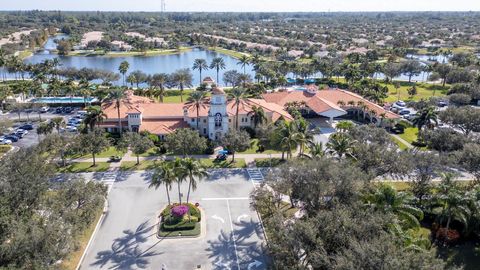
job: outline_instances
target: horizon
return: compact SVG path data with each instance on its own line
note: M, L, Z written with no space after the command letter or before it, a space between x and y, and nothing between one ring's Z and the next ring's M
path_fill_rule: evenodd
M230 12L241 13L245 12L254 13L276 13L280 12L289 13L294 13L303 12L307 13L328 12L367 12L473 12L480 11L480 1L473 3L468 0L448 1L450 0L425 0L419 1L413 0L393 1L371 0L360 1L352 0L344 0L333 3L322 0L305 0L294 2L286 0L265 0L260 2L253 0L246 0L239 2L227 2L220 0L186 0L171 2L174 0L166 0L166 12L198 12L202 13L209 12ZM52 11L72 11L133 12L157 12L162 10L160 1L137 0L133 5L131 1L125 0L85 0L81 2L69 2L57 0L45 0L41 2L34 0L15 1L10 1L3 4L1 11L29 11L33 10Z

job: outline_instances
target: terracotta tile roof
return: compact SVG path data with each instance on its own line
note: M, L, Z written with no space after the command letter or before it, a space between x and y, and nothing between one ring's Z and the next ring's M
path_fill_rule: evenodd
M305 91L278 92L262 94L265 101L283 106L287 103L295 101L299 102L304 101L313 110L318 113L319 113L329 110L327 109L343 110L348 108L348 106L339 107L338 103L342 101L347 104L350 100L356 102L361 101L371 110L375 111L378 116L384 113L386 118L398 118L399 116L385 109L377 104L366 99L354 93L345 90L337 89L330 89L326 90L321 90L316 92L316 94L309 93Z
M162 135L169 134L175 131L175 129L183 128L187 128L190 126L184 121L182 117L181 119L176 119L157 121L143 121L140 127L140 131L147 131L153 134Z

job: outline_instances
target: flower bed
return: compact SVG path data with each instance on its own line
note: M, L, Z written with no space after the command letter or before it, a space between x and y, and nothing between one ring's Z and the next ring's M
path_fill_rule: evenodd
M162 212L160 216L159 236L166 237L191 236L195 236L200 234L200 229L201 213L197 206L190 204L174 204L166 207Z

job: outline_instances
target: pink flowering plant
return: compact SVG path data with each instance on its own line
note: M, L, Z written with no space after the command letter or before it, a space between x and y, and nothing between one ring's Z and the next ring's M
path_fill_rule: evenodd
M183 217L188 211L189 210L188 206L184 205L176 205L178 206L174 206L171 210L171 213L174 217L179 218Z

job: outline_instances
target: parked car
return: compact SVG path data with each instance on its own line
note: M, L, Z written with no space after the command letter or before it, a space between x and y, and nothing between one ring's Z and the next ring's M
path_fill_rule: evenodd
M18 128L18 129L29 130L33 130L34 128L32 124L25 124L19 127Z
M437 103L438 107L444 107L448 106L448 103L445 101L440 101Z
M77 127L73 126L67 126L66 129L68 132L77 132Z
M59 107L55 109L55 113L59 114L63 113L64 110L63 107Z
M12 141L4 138L0 138L0 145L8 145L12 144Z
M40 113L45 113L49 111L49 107L43 106L45 107L41 107L39 110Z
M395 106L400 107L405 107L406 105L407 104L403 101L399 100L400 101L396 101L394 104Z
M64 113L69 114L73 112L73 108L71 107L65 107L64 109Z
M4 138L13 142L17 142L19 139L19 137L10 134L10 135L5 136Z
M27 133L28 135L28 131L26 130L19 129L14 133L10 135L14 135L20 138L23 138Z
M401 115L407 115L411 114L411 111L407 109L404 109L400 110L398 114Z

